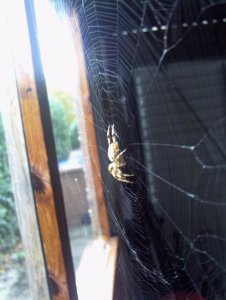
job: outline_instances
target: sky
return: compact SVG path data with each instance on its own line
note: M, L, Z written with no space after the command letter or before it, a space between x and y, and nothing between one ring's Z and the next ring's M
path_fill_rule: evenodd
M51 89L62 89L70 93L74 93L76 86L78 83L78 75L76 67L76 55L71 34L67 23L65 19L57 14L54 8L50 6L48 0L35 0L36 15L38 28L38 34L40 46L43 68L48 87Z

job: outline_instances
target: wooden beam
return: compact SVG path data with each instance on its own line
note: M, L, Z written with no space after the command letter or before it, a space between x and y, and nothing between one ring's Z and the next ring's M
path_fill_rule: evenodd
M49 289L46 275L45 264L41 242L39 228L31 183L25 143L19 106L15 76L8 37L7 35L8 31L7 23L5 14L5 10L1 10L0 15L1 54L0 59L1 72L0 73L0 98L2 103L1 112L3 123L8 157L12 184L16 210L23 247L25 255L28 279L31 295L33 300L49 300Z
M71 15L69 21L71 27L72 37L74 41L74 45L76 53L77 59L77 66L79 70L80 88L80 92L81 96L80 98L87 138L88 152L90 159L92 174L94 185L96 197L98 214L97 219L99 220L93 221L99 224L100 223L102 235L108 239L110 235L108 218L107 214L106 205L101 174L100 161L99 159L98 148L94 123L93 114L90 103L89 98L89 85L87 79L86 68L84 56L83 44L80 31L78 18L76 14L73 10Z
M102 239L98 239L94 241L86 248L82 257L79 264L78 268L76 272L76 279L78 286L78 290L79 300L83 300L92 299L95 294L95 299L102 300L112 300L113 298L115 281L116 265L117 258L118 252L118 238L109 238L107 241ZM87 290L87 281L89 283L89 287ZM86 271L89 269L89 272Z
M68 235L65 214L55 151L54 147L50 116L44 80L41 67L36 36L34 15L32 9L32 1L13 1L9 0L8 15L10 30L10 35L12 47L20 106L28 158L36 205L47 270L53 300L71 300L77 299L77 295Z

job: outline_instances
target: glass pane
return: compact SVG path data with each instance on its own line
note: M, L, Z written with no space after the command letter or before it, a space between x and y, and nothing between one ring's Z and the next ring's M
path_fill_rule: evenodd
M93 183L85 124L84 121L85 117L81 101L83 97L80 86L81 85L77 58L69 26L64 15L57 15L56 10L46 1L36 1L35 3L39 43L43 68L49 101L58 165L62 186L71 246L75 270L77 269L80 259L85 248L92 240L100 235L100 227L97 215L96 198L95 189Z

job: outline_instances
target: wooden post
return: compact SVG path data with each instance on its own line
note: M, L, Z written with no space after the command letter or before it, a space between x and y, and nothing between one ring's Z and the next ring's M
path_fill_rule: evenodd
M33 7L33 1L7 1L8 7L8 16L12 48L19 99L29 165L39 223L49 282L53 300L76 300L77 296L73 266L65 215L63 200L58 171L50 115L46 90L42 70L38 48Z
M102 235L106 238L110 237L109 225L107 213L104 193L102 180L101 176L101 172L96 135L94 124L93 115L89 99L89 87L87 79L86 69L83 50L83 45L77 16L74 11L71 16L69 21L74 42L75 51L76 51L79 72L80 86L80 95L81 93L80 101L84 117L84 127L85 127L88 144L88 152L90 159L93 180L96 197L97 204L97 208L98 212L95 220L96 224L101 226L101 231Z
M16 209L22 243L25 254L28 278L31 295L33 300L49 300L49 289L46 275L45 264L41 242L38 222L31 183L28 163L19 105L18 100L15 76L7 33L8 33L5 11L1 9L0 17L1 56L0 61L1 70L0 75L0 101L2 104L1 109L8 157Z

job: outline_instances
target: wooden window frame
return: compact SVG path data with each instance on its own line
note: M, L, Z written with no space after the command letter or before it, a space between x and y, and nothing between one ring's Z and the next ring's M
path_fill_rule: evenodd
M28 261L28 271L31 291L33 299L74 300L78 299L76 284L66 218L55 148L47 92L43 73L38 44L33 1L20 0L16 1L9 0L7 15L10 34L9 38L12 50L13 62L17 86L17 98L14 94L14 104L7 104L5 122L10 121L8 143L11 148L15 133L14 122L21 123L21 128L19 136L19 144L9 156L10 164L14 182L18 175L23 176L27 186L25 190L26 194L22 198L20 192L21 182L14 184L16 203L23 243ZM97 201L97 207L102 236L103 240L109 242L110 248L109 255L112 263L108 266L112 277L115 272L117 245L117 239L111 239L103 189L94 122L89 100L89 91L80 32L77 18L74 13L71 23L72 32L74 39L75 50L79 60L80 87L82 96L81 102L84 113L87 138L89 142L88 149L90 157L92 173ZM28 214L23 206L24 200L32 206ZM113 292L114 280L111 280L109 295L111 300ZM16 163L18 150L23 155L23 159ZM27 240L27 233L31 228L31 224L33 229L31 237ZM22 171L26 166L26 173L16 171L15 166ZM83 257L83 264L87 269L86 260ZM14 8L15 14L11 13L10 7ZM15 105L18 113L15 114ZM35 256L32 261L32 254Z

